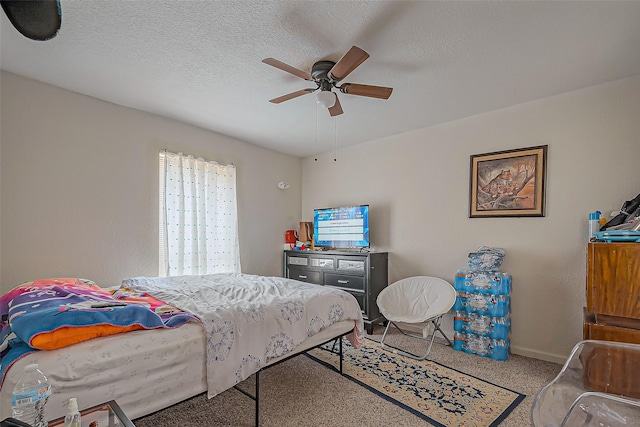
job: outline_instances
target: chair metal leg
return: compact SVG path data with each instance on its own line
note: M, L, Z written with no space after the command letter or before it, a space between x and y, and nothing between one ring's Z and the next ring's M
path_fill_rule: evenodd
M425 360L429 355L435 340L435 334L437 330L443 336L451 347L452 343L440 327L441 323L441 316L432 320L434 327L434 329L429 340L428 338L429 344L426 353L422 356L415 355L406 351L388 346L384 344L384 340L391 324L392 324L404 335L426 341L428 340L421 336L405 332L398 325L391 321L388 322L380 342L382 348L395 354L399 354L416 360Z
M385 348L384 341L385 338L390 326L392 322L388 321L380 343L382 348Z
M433 320L434 328L435 328L433 333L435 336L435 330L439 331L440 333L447 342L449 346L453 347L453 344L440 327L442 319L442 317L438 317L438 318Z

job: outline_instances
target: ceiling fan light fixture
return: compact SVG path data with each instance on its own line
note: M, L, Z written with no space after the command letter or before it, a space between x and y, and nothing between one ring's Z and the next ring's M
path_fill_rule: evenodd
M317 103L321 105L326 108L330 108L334 106L336 102L336 94L330 91L321 91L317 93Z

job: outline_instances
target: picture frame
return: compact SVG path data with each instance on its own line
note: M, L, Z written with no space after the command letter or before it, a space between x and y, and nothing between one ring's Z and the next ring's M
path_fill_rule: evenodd
M475 155L470 155L470 191L469 218L496 217L545 217L545 203L546 169L548 145L544 145Z

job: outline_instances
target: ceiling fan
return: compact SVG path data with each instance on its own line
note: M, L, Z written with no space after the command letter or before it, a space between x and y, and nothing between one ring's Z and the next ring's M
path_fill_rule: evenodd
M358 47L354 46L336 62L325 60L318 61L314 64L310 73L298 69L273 58L266 58L262 62L306 80L314 82L317 86L313 88L302 89L270 100L269 102L277 104L300 96L318 91L318 102L328 108L329 114L333 116L344 114L337 95L331 90L335 88L345 94L369 97L381 99L388 99L392 92L393 88L352 83L346 83L338 84L368 58L369 54Z

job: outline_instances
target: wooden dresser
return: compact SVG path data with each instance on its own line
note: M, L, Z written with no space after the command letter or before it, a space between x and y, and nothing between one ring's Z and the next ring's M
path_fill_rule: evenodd
M633 343L640 344L640 243L616 243L594 242L588 244L587 281L586 288L587 304L584 315L584 339L591 339Z

